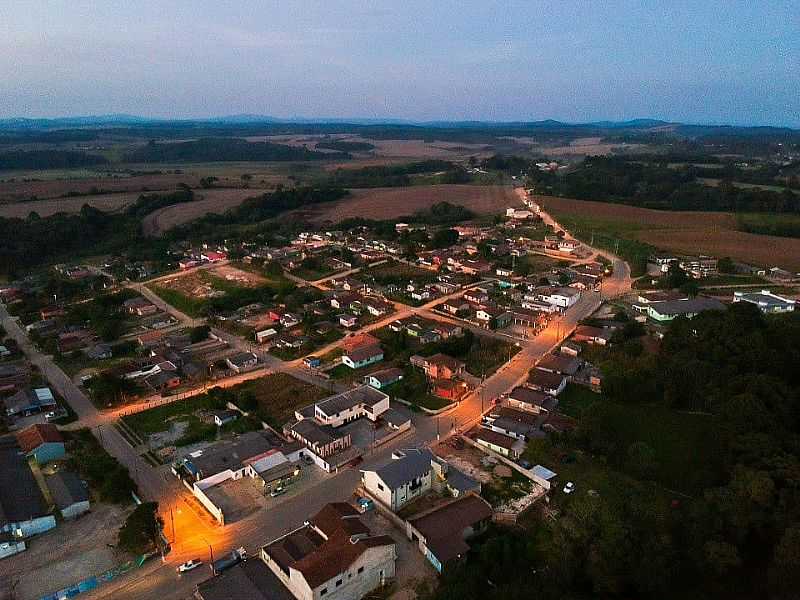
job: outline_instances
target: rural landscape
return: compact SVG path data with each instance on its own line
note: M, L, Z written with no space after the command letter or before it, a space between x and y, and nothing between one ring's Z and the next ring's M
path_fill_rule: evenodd
M0 177L0 600L374 600L793 599L800 594L800 123L789 106L799 84L788 57L797 55L795 18L789 5L727 6L565 5L369 7L354 4L219 7L202 1L164 5L9 7L9 51L0 57Z

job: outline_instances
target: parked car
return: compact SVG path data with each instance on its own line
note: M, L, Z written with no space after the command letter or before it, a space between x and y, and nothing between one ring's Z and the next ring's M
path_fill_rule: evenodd
M195 569L199 567L203 564L202 561L192 559L178 566L176 570L179 573L183 573L188 572Z
M523 459L519 459L518 464L523 468L529 470L532 468L532 464L528 461Z
M270 497L274 498L283 494L286 493L286 489L282 486L279 486L270 492Z
M570 494L574 492L575 488L575 484L572 482L567 482L563 489L563 493L566 494Z

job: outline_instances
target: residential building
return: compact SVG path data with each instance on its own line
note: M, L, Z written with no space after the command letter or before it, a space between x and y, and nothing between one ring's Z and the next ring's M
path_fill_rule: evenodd
M460 401L463 397L469 393L469 388L466 382L450 379L435 379L432 384L432 391L435 396L455 402Z
M216 410L212 412L211 416L215 425L221 427L237 420L240 416L240 412L232 409L226 409L222 410Z
M550 290L543 291L537 294L537 298L543 302L562 309L566 309L574 305L580 300L581 292L579 289L567 287L561 287Z
M394 540L389 536L372 536L369 530L359 518L359 512L347 503L332 503L325 506L304 525L264 546L261 550L261 558L278 578L298 600L359 600L370 592L383 585L395 575L396 548Z
M353 369L357 369L382 361L384 357L383 351L379 345L369 345L360 347L348 352L342 356L342 363Z
M691 318L702 312L709 310L724 310L725 306L722 302L710 297L700 296L684 300L653 302L646 305L646 312L649 317L659 322L670 321L680 316Z
M754 304L763 312L769 314L791 312L795 310L796 300L785 298L772 293L768 290L762 290L758 293L739 292L739 291L734 292L733 302L744 302Z
M235 372L238 373L251 369L257 365L258 359L254 353L250 352L241 352L225 359L229 368Z
M63 438L54 424L34 424L16 434L17 442L27 458L34 458L38 464L42 465L48 462L63 459L65 455L65 447Z
M0 438L0 534L9 533L19 539L42 533L56 527L56 519L49 511L42 493L35 479L24 453L13 436L7 435Z
M63 518L68 520L76 518L90 510L90 501L87 487L76 473L69 471L60 471L46 477L45 481L56 507L60 512Z
M439 573L463 558L469 550L468 539L474 535L483 531L488 525L493 515L493 510L487 502L474 493L469 493L407 521L406 534L413 541L417 543L420 550Z
M511 407L537 414L550 412L557 404L556 400L550 395L525 386L518 386L511 391L505 403Z
M446 492L455 497L471 492L480 493L480 482L469 477L427 449L410 449L394 452L391 461L385 465L374 470L361 470L361 479L364 489L385 506L395 512L410 502L432 490L439 492Z
M364 382L379 390L383 389L403 379L403 370L393 367L374 372L364 377Z
M568 380L563 375L538 369L534 369L529 375L527 384L535 390L543 392L552 396L556 396L562 392L566 386Z
M574 376L581 367L582 361L576 358L551 354L547 354L537 363L536 368L543 371L547 371L553 373L558 373L570 377Z
M513 438L480 426L470 431L469 435L473 437L476 444L480 445L508 458L515 459L519 457L523 452L525 448L525 444L522 440Z
M194 597L198 600L293 600L293 596L262 559L252 559L242 562L197 585Z
M540 423L541 417L535 413L506 406L497 405L482 419L482 426L493 431L518 440L527 441L536 437L543 437L544 435L540 430Z
M51 410L57 406L56 401L50 388L37 388L32 390L22 390L11 396L3 400L8 416L27 416L49 410Z
M426 375L432 379L453 379L463 375L466 364L442 353L438 353L424 359L423 368Z
M328 397L295 413L298 420L306 419L305 411L312 409L311 416L322 424L337 427L355 420L359 418L364 417L374 422L389 408L389 396L369 385L360 386Z
M605 345L610 341L613 335L614 331L612 328L603 328L586 325L579 325L575 330L572 337L575 342L587 342L592 344Z

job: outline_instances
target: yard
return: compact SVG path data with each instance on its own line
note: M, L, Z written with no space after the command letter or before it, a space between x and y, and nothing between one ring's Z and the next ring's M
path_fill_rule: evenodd
M592 391L587 387L573 383L569 383L562 393L558 397L558 411L565 415L575 418L580 418L583 411L589 406L601 399L601 395Z
M375 282L381 285L385 285L394 284L403 286L411 280L420 283L428 283L436 281L437 277L436 272L395 261L391 261L381 265L371 268L363 272L363 277L368 278L373 278Z

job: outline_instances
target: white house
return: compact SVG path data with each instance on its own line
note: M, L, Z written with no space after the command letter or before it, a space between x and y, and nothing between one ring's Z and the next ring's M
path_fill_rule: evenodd
M537 299L554 306L564 309L568 308L574 305L580 300L581 292L579 289L567 287L560 287L537 294Z

